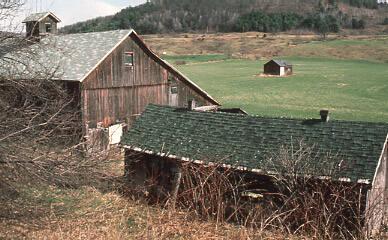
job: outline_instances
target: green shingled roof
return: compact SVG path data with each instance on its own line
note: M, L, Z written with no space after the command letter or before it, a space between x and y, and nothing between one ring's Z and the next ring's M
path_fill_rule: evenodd
M189 111L185 109L153 105L149 105L145 111L126 135L122 138L122 146L171 155L181 158L187 158L191 160L214 161L222 161L222 163L254 169L260 169L264 159L272 153L276 153L282 145L289 145L292 139L299 139L315 146L314 150L324 153L331 153L339 159L336 160L347 162L349 167L342 172L340 177L349 178L353 181L362 180L372 180L388 133L388 124L384 123L351 122L345 121L335 121L323 122L319 120L307 120L280 118L269 118L226 113L205 112Z
M29 76L35 74L30 71L41 72L50 72L50 69L56 69L56 78L61 80L80 81L119 43L133 31L131 30L115 30L117 31L99 32L74 34L60 35L52 35L45 37L39 42L13 52L7 54L0 59L0 72L4 74L5 71L12 71L8 74L14 75ZM7 63L6 58L16 58L21 64L16 67L15 62Z

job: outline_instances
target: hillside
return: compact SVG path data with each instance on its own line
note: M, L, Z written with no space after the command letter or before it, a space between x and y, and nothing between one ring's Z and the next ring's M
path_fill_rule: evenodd
M157 53L163 53L163 58L175 65L178 69L217 99L226 107L240 107L252 114L271 116L282 116L302 118L309 118L317 115L318 110L322 108L329 108L334 119L388 122L388 107L380 103L387 102L386 92L388 86L386 82L388 57L388 36L380 35L376 36L367 35L347 36L329 35L325 41L321 41L314 35L267 34L267 38L263 38L264 33L250 32L251 33L205 34L191 34L155 35L145 36L146 41ZM260 76L263 70L263 64L271 58L282 59L289 61L294 65L294 75L282 78Z
M375 0L296 0L292 1L284 0L215 0L211 1L201 0L151 0L150 2L134 7L125 8L113 16L101 17L61 28L63 33L70 33L135 28L139 34L182 32L221 32L261 30L259 24L267 32L285 31L295 28L317 28L329 24L334 20L335 24L344 28L362 28L382 23L388 14L388 8L378 7ZM328 23L319 23L326 15L331 16ZM253 17L248 15L254 12L263 14ZM246 29L247 20L253 27ZM360 20L364 21L359 25Z

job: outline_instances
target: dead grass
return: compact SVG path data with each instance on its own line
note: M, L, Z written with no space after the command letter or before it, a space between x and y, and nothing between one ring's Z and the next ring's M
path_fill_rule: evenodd
M184 34L164 35L149 35L144 37L146 41L157 53L166 53L167 55L212 54L223 54L234 57L252 59L266 59L278 56L314 56L344 59L359 59L372 60L380 62L388 61L386 53L388 50L385 43L377 42L374 44L369 41L377 41L387 39L387 35L370 35L366 32L358 35L350 35L346 32L341 33L341 35L329 35L325 41L315 34L310 32L266 34L258 32L247 32L249 33L201 34ZM338 41L343 41L357 41L356 43L346 44L334 44ZM377 32L388 31L388 27L385 28Z
M219 224L209 221L203 221L191 213L178 210L172 210L156 206L151 206L145 203L131 198L123 191L122 164L115 165L115 171L111 170L104 179L96 179L76 188L68 188L49 185L36 185L24 183L16 191L0 187L0 239L273 239L304 239L297 237L286 237L280 233L268 232L261 232L256 229L251 229L230 224Z
M253 229L249 229L228 224L217 224L213 222L205 222L186 212L180 211L173 211L166 209L149 206L143 203L128 199L115 191L106 193L94 187L83 187L79 189L63 189L47 186L47 188L34 188L26 189L15 199L1 206L0 239L20 239L24 238L31 239L302 239L295 237L285 237L279 233L259 232Z

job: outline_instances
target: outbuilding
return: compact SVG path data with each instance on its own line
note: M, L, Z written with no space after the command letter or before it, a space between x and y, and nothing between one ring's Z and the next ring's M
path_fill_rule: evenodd
M271 60L265 64L264 65L264 74L271 75L281 76L292 75L293 71L293 68L291 64L283 60Z

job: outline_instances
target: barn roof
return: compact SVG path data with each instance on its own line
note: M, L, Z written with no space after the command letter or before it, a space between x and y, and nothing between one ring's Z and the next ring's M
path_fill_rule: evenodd
M61 22L59 18L52 13L50 12L43 12L39 13L35 13L28 16L23 20L23 23L30 22L38 22L49 16L51 16L57 22Z
M95 66L120 42L130 34L131 30L120 30L116 31L88 33L57 35L51 35L44 38L38 43L31 44L27 47L19 49L6 55L5 58L17 58L20 63L17 67L13 61L11 67L15 72L15 74L28 75L30 71L39 72L47 72L48 69L56 69L56 78L61 80L76 81L82 81Z
M135 123L133 127L122 139L122 145L127 148L148 153L157 154L183 160L210 162L220 162L225 164L247 168L248 170L255 171L262 168L269 156L279 151L280 148L302 140L308 145L313 147L314 154L318 156L317 165L323 157L328 155L335 165L341 165L341 170L338 178L345 178L351 181L358 181L367 182L373 179L388 132L388 123L377 123L342 121L334 121L324 122L312 119L308 120L283 118L273 118L214 112L200 112L177 108L153 105L149 105L143 114Z
M40 42L31 44L27 47L20 48L1 57L0 60L0 72L8 71L5 74L12 76L27 77L33 75L37 75L47 73L55 72L55 79L66 81L77 81L81 82L119 45L130 36L138 43L147 54L164 67L175 74L182 81L188 85L194 90L212 103L218 105L219 103L193 82L168 63L160 58L150 49L146 45L142 39L138 36L134 30L117 30L113 31L85 33L58 35L52 35L42 38ZM11 58L17 58L19 65L15 65L15 60L11 64L6 61Z

